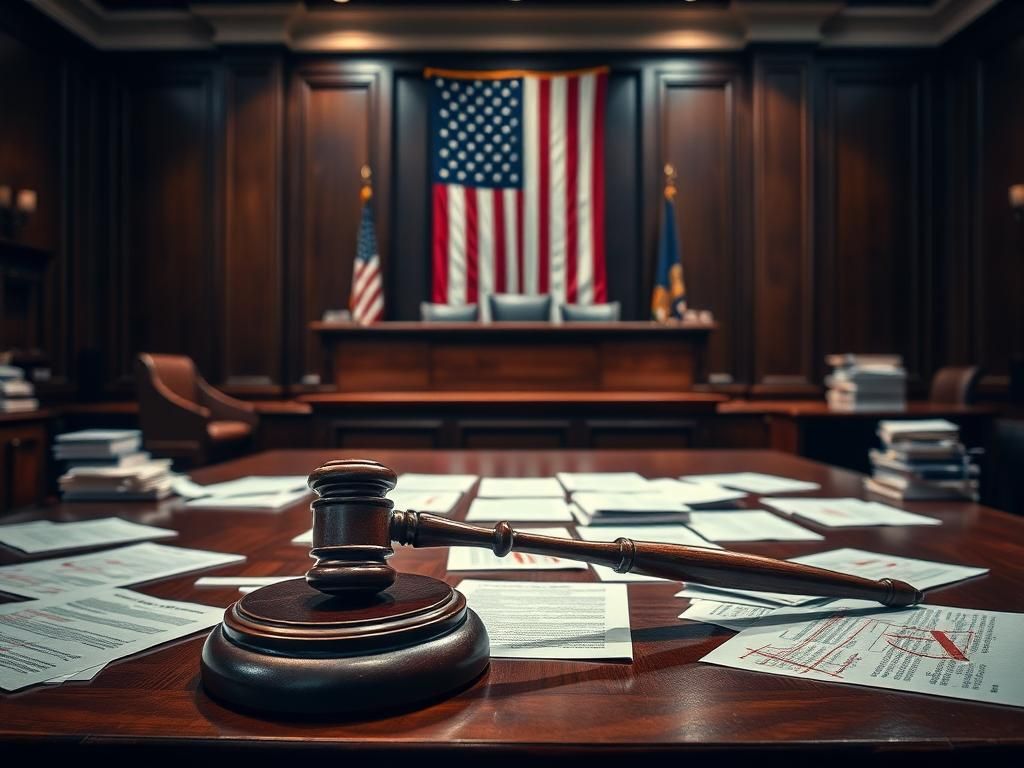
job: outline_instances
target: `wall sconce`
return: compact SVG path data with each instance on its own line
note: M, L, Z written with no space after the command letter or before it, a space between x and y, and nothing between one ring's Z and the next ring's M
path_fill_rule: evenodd
M1016 184L1009 187L1008 194L1010 205L1014 213L1015 218L1018 222L1024 220L1024 184Z
M16 194L10 185L0 185L0 236L16 239L18 234L30 216L36 212L38 203L37 191L28 189L18 190Z

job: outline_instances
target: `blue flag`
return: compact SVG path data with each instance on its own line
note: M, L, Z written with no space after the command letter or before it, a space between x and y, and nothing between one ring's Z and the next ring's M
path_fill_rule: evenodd
M658 246L657 269L651 303L651 310L653 319L663 322L671 318L681 318L686 309L686 295L682 264L680 258L675 219L673 199L675 190L671 188L666 190Z

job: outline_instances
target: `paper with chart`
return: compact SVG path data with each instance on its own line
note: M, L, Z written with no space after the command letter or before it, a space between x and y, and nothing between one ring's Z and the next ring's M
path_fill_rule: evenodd
M160 599L122 589L111 589L46 600L0 605L0 688L11 691L54 679L89 679L106 663L209 628L219 623L224 613L224 608Z
M137 541L172 538L178 535L176 531L132 522L115 517L75 522L55 522L43 520L0 526L0 543L30 554L106 545L120 544Z
M195 581L194 586L198 588L236 588L240 590L251 588L258 588L296 579L304 579L304 573L290 576L236 576L214 577L201 577Z
M824 536L763 510L719 510L717 511L692 511L687 526L705 538L714 541L805 541L822 540Z
M563 499L565 491L556 478L493 478L487 477L482 479L476 495L480 498L493 498L516 497L523 498L542 497Z
M447 515L451 513L461 497L461 493L457 491L423 491L396 489L390 492L387 496L398 510L422 512L441 515Z
M780 609L772 607L767 607L718 602L709 600L693 599L689 607L677 618L693 621L712 624L730 629L738 632L748 628L756 622Z
M907 525L941 525L941 520L905 511L882 503L854 498L836 498L832 499L812 498L772 498L762 499L762 503L785 514L800 516L824 527L898 526Z
M244 561L245 556L147 543L143 543L102 552L0 567L0 592L33 598L53 597L135 584Z
M465 518L466 522L492 522L501 521L524 522L573 522L574 518L567 504L560 498L513 498L487 499L475 498L472 503Z
M904 581L919 589L924 590L950 584L987 573L987 568L965 566L896 556L848 548L843 548L790 559L791 562L804 564L875 580L885 578L890 578ZM791 606L820 602L826 598L816 596L767 592L752 590L736 590L692 584L688 584L677 596L692 597L731 602L736 598L741 602L763 605L784 605Z
M861 601L842 601L815 608L781 610L750 627L706 655L701 661L728 667L822 681L860 685L1014 706L1024 706L1024 666L1021 661L1024 614L923 605L905 609L887 609Z
M816 490L821 487L817 483L755 472L729 473L685 476L679 479L691 482L707 482L760 495L797 492Z
M626 585L553 582L523 582L466 580L457 585L470 606L481 618L489 635L492 657L520 658L632 660L632 651Z
M554 556L533 554L513 551L503 557L496 556L490 549L471 547L451 547L448 554L447 571L496 571L519 570L587 570L588 564ZM571 533L565 528L516 528L517 533L535 534L572 539Z
M667 543L716 549L723 549L720 545L708 541L684 526L680 525L640 525L628 526L577 527L577 533L582 540L614 542L619 537L640 541ZM607 566L592 565L599 578L605 582L663 582L667 580L651 576L633 573L619 573Z
M413 491L450 492L465 493L469 491L477 481L478 476L474 474L438 474L406 473L398 476L396 489L403 491Z

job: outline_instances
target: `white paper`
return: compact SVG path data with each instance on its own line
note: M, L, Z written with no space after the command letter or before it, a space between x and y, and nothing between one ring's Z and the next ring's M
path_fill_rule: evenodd
M256 577L248 576L202 577L196 580L194 584L195 588L236 588L240 589L249 587L256 588L267 586L299 578L304 578L303 574L287 576Z
M518 552L514 551L503 557L499 557L490 550L484 548L468 547L451 547L448 554L447 571L495 571L518 570L586 570L589 566L585 563L558 557ZM518 533L536 534L571 539L573 535L565 528L522 528L516 529Z
M636 472L592 473L571 473L563 472L555 475L565 490L571 493L581 491L617 493L625 493L642 492L648 490L648 480Z
M614 541L621 537L641 541L676 544L716 549L722 549L720 545L706 540L682 525L647 525L645 526L623 526L577 527L577 533L581 539L588 541ZM634 573L619 573L607 566L591 565L602 582L665 582L665 579Z
M177 536L177 531L140 524L113 517L85 521L57 523L45 520L0 526L0 543L31 554L104 545L122 544L127 542L171 538Z
M397 489L403 491L414 491L449 492L466 493L471 489L478 479L478 475L468 474L435 474L407 473L399 476L397 480Z
M912 513L877 502L853 498L824 499L814 498L772 498L762 500L763 503L785 514L797 515L824 527L848 527L901 525L941 525L941 520Z
M778 608L745 605L733 603L726 603L707 600L693 599L689 607L677 618L717 625L738 632L749 627L764 617L775 612Z
M728 510L717 511L692 511L686 525L705 538L714 541L800 541L823 540L823 536L763 510L744 511Z
M682 589L673 596L695 600L703 600L711 602L767 608L774 610L780 607L779 603L754 597L748 594L731 591L717 590L699 585L686 583ZM822 598L821 602L825 602L828 598ZM811 603L803 603L807 605Z
M689 506L702 505L720 504L745 498L748 493L739 490L729 489L711 482L684 481L670 478L657 478L649 481L649 490L658 493L668 496Z
M309 494L308 477L304 475L276 476L259 476L255 475L199 487L203 489L206 495L225 498L236 496L258 496L282 494L303 491Z
M0 567L0 591L26 597L39 598L71 595L77 593L141 583L203 569L212 568L245 561L245 556L147 543L143 543L102 552Z
M171 488L174 493L179 496L188 499L198 498L209 495L207 487L194 482L187 475L171 474Z
M186 502L187 508L200 509L243 510L265 511L272 512L281 511L305 500L312 493L307 489L303 489L265 494L242 494L222 496L218 495L192 499Z
M849 548L844 548L793 558L789 561L875 580L885 578L905 581L921 591L953 583L987 573L989 569L950 564L884 554ZM753 590L735 590L688 584L687 587L697 589L686 595L681 593L677 596L696 596L730 602L729 595L752 598L770 604L795 606L824 600L821 596L777 593Z
M532 478L482 478L476 497L483 498L524 498L541 497L563 499L565 494L564 490L556 478Z
M223 608L160 599L122 589L111 589L55 599L0 605L0 646L5 650L0 656L0 688L11 691L56 678L67 677L213 626L220 622L224 612Z
M657 493L645 493L578 492L573 494L572 501L590 516L599 516L603 514L658 513L679 513L688 511L690 507L675 498Z
M463 580L458 586L470 606L481 618L489 635L492 657L523 658L632 660L632 653L627 592L624 585L615 585L557 582L523 582Z
M393 501L396 510L424 512L433 514L446 515L451 513L461 497L462 493L455 491L442 491L438 492L428 491L402 490L396 488L388 494L388 498Z
M843 601L808 609L782 609L725 642L702 659L706 663L787 676L859 685L1015 706L1024 706L1024 667L1021 663L1021 639L1024 635L1024 614L925 605L899 609L886 609L859 601Z
M821 487L816 483L755 472L739 472L731 473L683 476L682 480L690 482L708 482L745 491L753 494L764 495L815 490Z
M539 498L482 499L478 498L473 500L465 519L467 522L482 521L557 522L573 522L574 519L567 505L562 499Z

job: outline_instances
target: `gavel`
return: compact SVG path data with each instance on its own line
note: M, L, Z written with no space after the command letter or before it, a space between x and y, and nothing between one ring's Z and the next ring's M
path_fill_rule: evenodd
M517 532L507 521L488 529L414 511L395 510L387 495L396 485L396 473L379 463L361 460L326 462L309 476L309 484L318 497L312 502L314 566L304 576L260 588L232 604L204 644L201 663L203 688L214 698L235 708L273 714L357 717L416 706L456 693L484 675L491 659L486 628L460 592L441 580L417 574L397 573L388 563L394 542L415 547L452 546L485 546L501 557L513 551L563 557L611 567L617 571L717 586L872 600L891 606L910 606L922 600L921 591L893 579L872 580L779 560L725 551L619 538L613 542L589 542Z
M903 581L885 578L877 581L805 565L730 551L619 538L612 542L593 542L517 532L508 522L499 522L492 529L466 524L429 514L396 510L386 494L396 487L397 477L391 469L374 461L338 460L325 463L309 476L309 485L318 497L313 503L313 547L310 554L317 562L306 574L307 584L325 594L353 597L381 592L393 584L397 573L386 561L394 553L392 542L415 547L465 546L489 548L499 557L515 552L561 557L610 567L619 573L632 573L711 586L876 601L887 606L911 606L922 601L923 593Z

